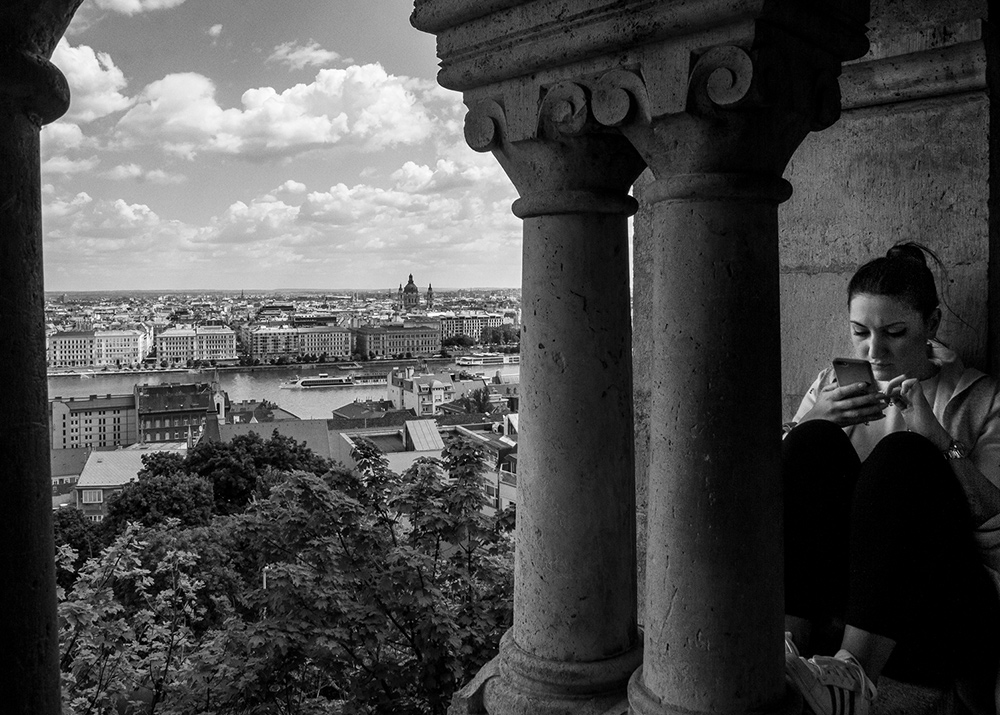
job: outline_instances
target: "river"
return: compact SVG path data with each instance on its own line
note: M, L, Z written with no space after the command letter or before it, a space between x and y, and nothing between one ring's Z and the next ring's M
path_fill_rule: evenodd
M219 370L219 379L222 387L233 401L266 399L302 419L330 418L333 410L356 400L385 399L387 394L386 386L342 386L326 388L288 389L279 387L298 376L313 375L323 372L333 375L339 372L332 366L299 365L283 368L232 370ZM213 380L213 370L204 371L129 373L96 373L93 377L67 376L48 376L49 398L132 393L135 384L149 384L207 382ZM500 370L505 374L518 374L519 366L504 365ZM483 372L488 376L495 374L497 368L474 368L472 372ZM365 367L365 372L374 372L370 364ZM458 369L451 365L446 369Z

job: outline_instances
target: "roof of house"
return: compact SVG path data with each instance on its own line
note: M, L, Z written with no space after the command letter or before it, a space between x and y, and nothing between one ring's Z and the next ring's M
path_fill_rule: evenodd
M134 394L122 395L109 395L92 395L88 398L80 397L71 397L67 398L55 397L51 402L59 402L66 406L70 411L79 411L99 409L130 409L135 407L135 398Z
M208 383L190 384L179 384L174 383L163 385L136 385L136 402L138 413L143 414L160 412L191 411L196 410L215 411L212 386Z
M328 421L324 419L309 419L305 420L283 420L279 422L224 424L219 424L219 441L227 443L237 436L255 433L265 440L270 439L274 431L278 431L280 435L291 438L303 444L317 455L329 459L332 455L329 437Z
M187 450L184 444L163 443L152 445L135 445L131 447L113 451L95 451L90 454L76 486L77 489L92 488L101 488L122 486L136 479L143 466L142 456L159 452L175 452L184 456Z
M92 450L88 447L79 447L64 449L50 449L50 455L51 477L77 476L81 474Z
M369 399L364 401L355 401L334 409L332 414L336 417L341 417L351 419L375 418L380 417L395 409L394 403L390 400L373 400Z
M434 420L414 420L406 422L404 426L407 446L412 446L413 451L440 451L444 449L444 445Z
M234 423L269 422L284 420L299 420L297 416L277 406L266 406L260 401L250 400L231 403L226 417L227 421Z

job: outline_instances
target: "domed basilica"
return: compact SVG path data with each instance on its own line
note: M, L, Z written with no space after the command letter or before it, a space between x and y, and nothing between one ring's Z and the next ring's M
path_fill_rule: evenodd
M416 310L420 309L420 295L418 287L415 284L411 273L406 286L400 285L398 293L398 307L402 310ZM433 288L429 283L426 296L426 308L430 310L433 306Z

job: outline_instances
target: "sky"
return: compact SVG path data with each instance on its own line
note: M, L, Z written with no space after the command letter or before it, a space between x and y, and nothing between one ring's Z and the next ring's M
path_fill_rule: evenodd
M436 85L435 38L409 26L410 0L85 0L51 59L67 76L73 99L66 115L42 129L43 221L46 289L50 291L344 288L394 288L411 274L420 288L519 287L521 226L509 209L517 194L492 156L471 151L463 141L464 108L460 95Z

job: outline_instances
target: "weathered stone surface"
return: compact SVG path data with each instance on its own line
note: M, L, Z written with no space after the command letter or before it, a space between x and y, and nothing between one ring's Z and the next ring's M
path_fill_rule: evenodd
M42 245L39 131L42 124L53 121L68 108L69 94L64 76L47 60L81 0L12 1L0 8L0 336L0 382L4 387L3 408L0 412L0 451L4 456L2 479L4 512L0 524L0 608L3 612L1 669L4 674L3 709L19 715L54 715L60 712L58 625L56 615L54 552L51 514Z

